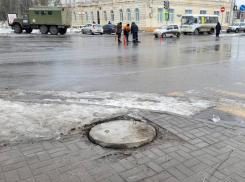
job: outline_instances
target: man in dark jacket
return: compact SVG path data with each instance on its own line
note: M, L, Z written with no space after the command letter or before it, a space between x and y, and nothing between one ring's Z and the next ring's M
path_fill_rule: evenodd
M218 22L216 26L216 37L220 37L219 36L221 30L221 26L219 22Z
M131 30L131 34L133 34L133 41L134 43L138 42L138 26L133 22L132 21Z
M122 26L122 24L120 21L117 25L117 31L116 32L118 36L118 41L120 44L121 40Z

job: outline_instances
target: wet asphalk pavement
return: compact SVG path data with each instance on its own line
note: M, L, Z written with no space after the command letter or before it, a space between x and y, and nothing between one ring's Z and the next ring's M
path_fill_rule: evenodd
M114 35L96 35L68 34L64 36L38 35L40 34L29 35L25 34L20 35L12 34L8 37L2 35L0 38L1 43L0 48L0 89L47 91L75 91L79 92L96 90L118 92L131 91L143 93L155 93L166 94L169 96L188 97L198 97L215 101L222 99L234 103L241 102L238 106L231 104L223 105L217 109L212 109L200 114L198 117L208 119L214 114L221 116L223 120L240 122L244 120L245 113L244 109L245 69L244 60L245 54L243 50L245 39L245 35L237 36L216 38L209 35L201 35L197 36L191 35L183 35L179 38L154 39L153 35L145 34L140 34L138 39L142 42L137 44L130 43L124 47L123 43L119 45L114 39Z

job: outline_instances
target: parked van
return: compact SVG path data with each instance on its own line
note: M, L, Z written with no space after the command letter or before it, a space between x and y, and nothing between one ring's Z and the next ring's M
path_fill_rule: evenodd
M183 16L182 15L181 24L181 33L182 31L185 35L188 33L194 33L195 35L202 34L205 32L209 33L210 34L214 33L215 29L216 26L219 21L219 16L217 15L208 15L200 14L198 15L191 14Z

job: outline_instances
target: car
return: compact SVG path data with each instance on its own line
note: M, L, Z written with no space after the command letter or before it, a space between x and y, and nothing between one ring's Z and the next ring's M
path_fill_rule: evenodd
M104 25L103 27L103 31L104 35L105 33L109 34L117 32L116 31L116 25L110 24L106 24L108 25Z
M82 26L81 29L81 33L82 33L85 26Z
M87 26L86 24L82 30L82 33L85 34L89 33L90 34L92 35L97 34L101 34L102 36L103 32L103 27L99 24L87 24Z
M158 29L155 30L154 33L155 38L158 38L159 36L166 37L167 34L177 35L175 36L180 37L181 32L179 26L177 25L170 25L166 26L164 25Z
M245 33L245 23L233 23L232 25L228 27L227 32L228 33L232 32L239 33L240 31L244 31Z

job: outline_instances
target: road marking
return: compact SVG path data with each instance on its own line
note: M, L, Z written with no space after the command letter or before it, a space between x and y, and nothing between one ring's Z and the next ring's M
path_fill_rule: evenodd
M232 92L224 90L212 88L210 87L209 87L205 88L205 89L213 91L219 93L226 95L234 96L242 98L245 98L245 94L235 93L237 92Z
M219 105L214 109L221 111L230 113L241 117L245 117L245 109L242 109L242 108L227 104L223 103L219 103Z
M184 93L180 92L173 92L165 95L170 96L178 96L183 97L184 95Z

